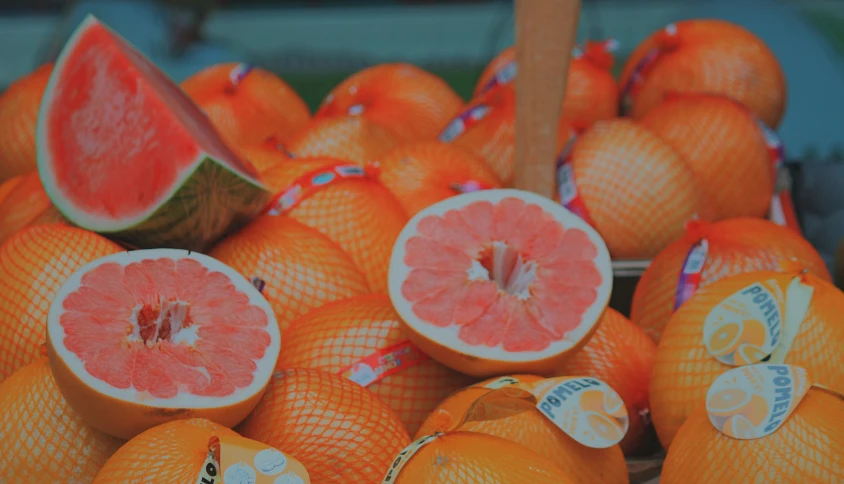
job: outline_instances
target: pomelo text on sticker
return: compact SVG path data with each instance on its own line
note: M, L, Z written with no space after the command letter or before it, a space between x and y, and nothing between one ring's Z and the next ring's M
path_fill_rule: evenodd
M742 290L740 294L751 297L751 301L761 310L765 317L772 341L778 341L780 336L781 328L781 316L779 306L773 294L761 284L757 283Z
M602 386L602 383L594 379L586 378L580 378L567 381L559 385L544 396L538 407L542 413L552 420L556 418L554 410L561 407L568 398L588 388Z
M774 405L765 428L765 432L771 432L781 425L784 417L788 415L789 410L792 406L794 396L793 392L794 388L792 376L789 367L781 365L767 365L766 369L774 372L777 376L773 377L772 381L775 386L775 398Z

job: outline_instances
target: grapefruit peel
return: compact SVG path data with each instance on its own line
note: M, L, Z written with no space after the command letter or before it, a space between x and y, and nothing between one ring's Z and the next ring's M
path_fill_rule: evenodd
M755 282L728 296L711 309L703 324L703 343L710 355L723 364L734 366L742 366L762 362L783 363L797 335L810 307L814 288L805 282L805 271L801 268L800 273L786 280L776 278Z
M755 364L732 369L719 376L711 385L706 396L706 409L711 423L721 433L731 438L739 440L750 440L764 437L777 431L795 410L812 385L808 372L803 368L797 366L782 364Z
M415 215L400 233L391 256L389 279L390 297L412 342L435 360L465 374L481 377L518 373L550 373L572 352L582 347L594 331L608 304L612 285L611 261L607 247L596 231L579 217L549 199L525 191L510 189L493 189L457 195L428 207Z
M214 436L209 439L209 450L196 482L200 484L222 482L237 484L310 484L310 479L306 469L299 461L287 454L265 444L236 435L226 435L224 436Z
M118 253L98 259L78 269L59 290L50 308L47 324L47 350L51 367L60 391L71 406L91 426L116 437L128 439L149 428L176 419L200 417L230 428L240 422L258 403L271 377L280 352L281 336L273 311L266 300L245 278L223 263L202 254L178 249L152 249Z

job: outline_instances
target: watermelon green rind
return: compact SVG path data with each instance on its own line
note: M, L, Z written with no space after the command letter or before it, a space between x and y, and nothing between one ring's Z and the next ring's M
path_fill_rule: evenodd
M269 201L271 193L259 179L201 151L195 160L183 169L166 193L147 210L135 217L124 217L118 220L104 218L89 214L77 208L61 188L52 170L52 155L49 145L48 121L51 109L50 95L60 81L65 63L78 39L93 25L107 30L118 39L122 38L89 14L72 34L55 63L55 67L46 88L44 100L41 104L36 134L38 170L46 193L61 214L71 222L83 228L127 242L139 248L153 248L164 247L203 251L227 233L244 225L261 212ZM143 54L135 50L138 56L147 59ZM126 42L127 48L135 48Z

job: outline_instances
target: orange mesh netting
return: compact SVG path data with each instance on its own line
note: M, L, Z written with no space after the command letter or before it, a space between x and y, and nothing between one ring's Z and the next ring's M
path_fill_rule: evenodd
M207 114L213 124L230 143L240 146L263 142L270 137L275 137L281 141L286 141L306 125L311 116L306 104L288 84L270 72L242 64L226 63L206 68L182 82L182 88Z
M313 483L327 484L370 483L380 482L396 455L410 443L409 436L397 416L370 392L340 376L313 369L295 369L278 372L271 382L265 395L252 414L238 427L243 436L262 442L290 454L305 466Z
M49 224L66 221L49 199L44 189L39 176L37 172L32 172L21 177L20 182L15 185L14 189L10 191L4 200L0 201L0 244L18 231L30 225L43 224Z
M369 288L363 275L349 256L335 243L317 231L287 217L264 215L256 219L242 230L226 238L211 250L210 255L233 268L256 285L272 306L281 330L285 330L292 321L309 310L328 302L352 296L369 293Z
M677 434L662 468L660 484L706 484L720 482L781 482L795 483L824 482L833 483L844 482L844 398L816 389L811 389L782 426L769 436L748 440L737 440L722 434L714 427L701 401Z
M8 179L0 184L0 206L9 195L18 185L24 178L24 175L19 175Z
M51 302L60 288L71 274L80 267L101 257L124 250L120 246L94 233L60 224L50 225L35 225L18 232L0 246L0 382L20 367L35 360L40 354L41 348L46 342L47 317Z
M720 279L731 275L758 270L776 270L780 261L795 258L806 264L811 272L826 280L831 280L827 267L811 244L793 231L763 219L751 218L737 218L712 224L695 222L689 224L685 235L668 246L653 259L637 284L632 303L631 320L643 329L654 341L658 341L663 330L674 310L680 275L687 256L694 245L705 238L708 245L707 255L702 270L699 288L703 288Z
M2 469L3 482L29 483L42 482L90 482L106 461L121 445L122 441L104 434L88 426L70 407L59 392L46 358L42 358L21 368L0 385L0 465Z
M687 161L697 176L701 187L707 194L717 220L743 216L756 217L766 217L774 191L775 172L763 133L752 113L739 104L723 96L698 93L674 95L648 112L640 121L642 125L667 142Z
M653 422L663 447L669 447L677 431L692 411L705 400L708 389L716 378L733 367L720 362L708 352L703 339L704 322L711 310L725 298L755 282L774 280L783 287L798 273L778 273L766 271L742 274L723 279L700 290L675 313L666 327L658 346L650 390L650 400ZM844 324L840 316L844 311L844 292L810 274L805 276L805 283L814 287L809 307L783 363L804 367L813 380L839 392L844 392L844 354L840 350L844 342Z
M368 295L331 303L314 310L294 322L285 334L284 349L278 363L278 368L295 368L300 367L315 368L338 374L371 355L409 342L389 299L386 295ZM394 410L410 432L414 433L425 418L448 394L471 383L471 378L460 374L426 357L421 360L408 356L397 356L401 360L416 362L367 386L376 395Z
M523 484L573 484L579 482L550 460L527 448L497 437L471 432L454 432L440 436L422 447L413 455L395 480L395 484L471 484L490 483ZM594 482L621 482L607 480ZM585 462L579 465L590 465Z
M379 65L365 69L347 78L330 92L317 112L316 117L326 117L352 115L361 116L393 131L403 140L433 139L463 104L462 100L443 79L418 67L403 62Z
M36 149L35 136L37 121L41 100L52 72L52 64L46 64L41 66L33 72L11 84L0 97L0 182L4 181L15 176L27 173L36 169Z
M318 186L315 191L283 214L320 231L343 248L361 270L373 292L387 292L387 278L392 248L401 230L409 219L404 210L391 192L377 182L377 172L368 177L341 178L335 175L334 181ZM280 163L263 174L264 181L273 192L281 195L299 183L309 184L311 177L329 173L332 167L350 163L326 158L314 159L298 159L294 162ZM307 175L309 180L302 180Z
M365 118L354 116L341 116L326 118L316 118L297 134L286 146L288 151L296 157L330 157L354 162L363 165L376 161L381 155L399 144L398 138L389 128L373 123Z
M394 194L410 216L433 204L464 192L479 188L501 188L501 183L481 159L466 150L440 142L421 142L405 144L390 151L380 158L380 180Z
M625 119L598 122L574 143L570 157L575 184L593 225L603 237L613 258L651 258L666 246L682 235L684 224L696 214L701 215L707 206L697 184L697 179L685 160L666 143L635 122Z
M553 424L548 418L537 409L531 409L526 411L502 418L463 423L456 430L481 433L496 437L518 445L528 453L535 453L553 462L566 473L571 482L582 484L597 483L627 483L627 469L621 449L617 445L604 449L590 448L579 443ZM494 378L455 393L444 400L429 416L416 434L417 438L437 432L445 432L457 425L476 400L490 390L481 386L498 379ZM527 375L515 375L524 389L530 391L543 381L542 377ZM469 448L470 453L476 450Z
M624 90L636 70L642 77L642 83L631 95L632 103L631 112L634 117L640 117L663 100L666 93L673 91L699 91L725 94L743 103L753 111L770 127L776 128L784 114L787 92L785 77L777 58L761 39L742 27L722 20L708 19L696 19L678 22L653 34L637 46L626 62L619 82ZM658 55L648 69L639 69L639 65L648 55Z
M108 461L94 480L94 484L186 483L196 483L209 449L209 441L212 436L235 435L234 431L204 419L178 420L157 426L142 433L133 438L117 451Z
M558 369L556 374L562 376L590 376L602 380L615 390L625 403L629 420L629 427L624 438L619 444L627 456L652 451L653 432L650 423L648 391L656 350L656 346L642 330L621 314L608 307L595 332L583 348L577 352Z

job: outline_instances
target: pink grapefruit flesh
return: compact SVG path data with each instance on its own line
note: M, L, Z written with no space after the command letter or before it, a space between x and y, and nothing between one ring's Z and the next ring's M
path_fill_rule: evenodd
M80 269L65 284L56 296L48 317L48 343L51 362L59 387L72 407L93 426L118 437L126 438L170 419L169 414L205 417L227 426L234 426L253 408L270 378L280 352L280 332L268 303L247 280L220 262L203 255L175 249L155 249L120 253L100 259Z
M434 205L417 214L402 231L393 251L390 275L390 295L414 342L444 364L464 373L483 376L522 371L552 371L553 365L582 344L593 331L609 300L612 281L609 254L600 236L587 224L563 207L546 198L518 190L487 190L456 196Z

